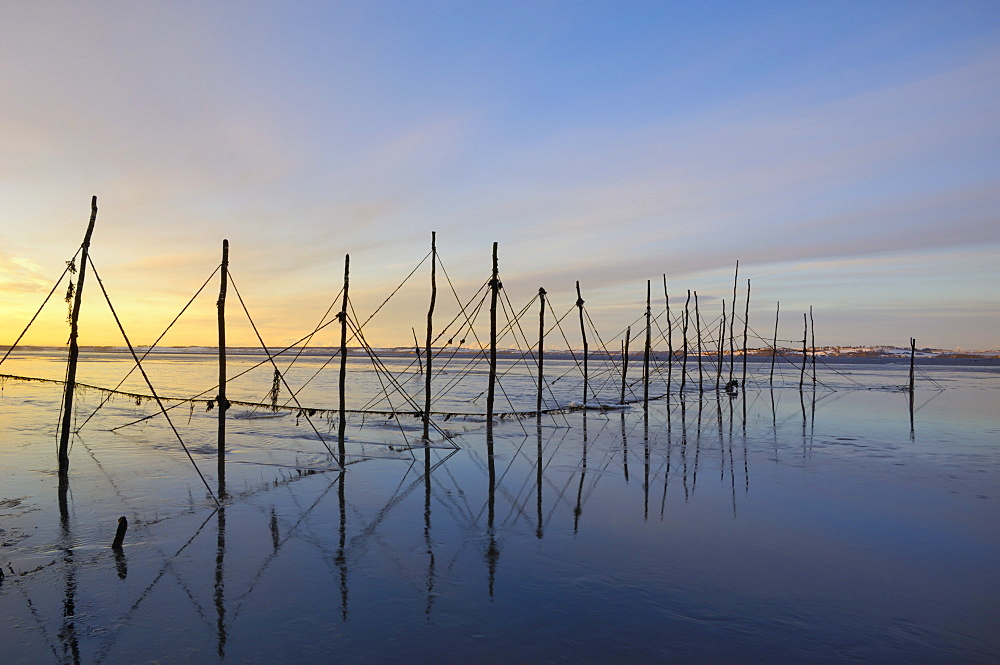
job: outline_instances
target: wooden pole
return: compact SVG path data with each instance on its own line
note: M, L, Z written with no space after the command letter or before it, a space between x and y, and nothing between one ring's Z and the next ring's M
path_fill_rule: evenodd
M627 380L628 360L630 337L630 327L628 325L622 349L622 376L620 396L620 404L625 404L625 397Z
M668 348L668 370L667 391L668 395L672 388L672 372L673 354L674 356L672 341L672 324L670 312L669 298L667 286L667 278L664 273L663 278L666 313L667 336Z
M500 285L498 267L498 243L494 241L492 252L492 276L489 284L491 292L489 370L487 396L487 428L488 442L492 447L492 425L494 410L497 354L496 348L497 340L497 301Z
M587 337L584 322L584 311L583 309L584 301L581 294L580 284L577 280L576 287L578 298L576 305L578 309L581 332L583 347L583 407L587 406L589 384L588 363L588 357L589 353Z
M643 364L643 405L644 411L648 416L650 368L651 328L651 282L647 279L647 299L645 317L645 338Z
M772 347L772 354L769 383L773 385L773 377L777 352L777 344L778 328L780 309L780 301L777 302L776 312L774 336Z
M432 245L431 252L432 256L431 273L431 295L427 319L425 354L426 356L425 394L423 420L423 439L428 441L429 435L431 400L432 364L433 356L432 351L433 317L436 301L436 232L432 232Z
M704 393L703 380L702 349L702 341L700 319L699 305L697 291L694 291L696 328L698 365L699 387L699 393Z
M737 294L738 274L739 262L737 259L734 280L733 296L729 328L729 347L730 352L729 365L729 381L733 381L734 359L734 332L735 314L737 302Z
M915 345L916 341L915 338L911 338L910 341L911 352L910 357L909 380L909 392L912 396L915 386Z
M722 369L724 361L725 333L726 329L726 306L724 298L722 301L722 312L721 319L718 342L718 358L716 380L715 390L718 392L720 388L721 382Z
M747 364L748 323L751 286L749 278L747 284L746 304L744 321L743 338L743 355L742 370L741 387L745 390L746 386Z
M813 317L813 306L810 305L809 312L812 355L811 361L812 379L813 386L816 384L816 354L815 333L815 329Z
M346 387L348 320L349 270L349 253L345 257L344 281L342 303L342 308L338 316L341 328L340 347L339 396L338 450L341 466L346 455L346 445L345 441L346 429Z
M68 478L69 462L68 452L77 366L79 353L78 340L78 323L91 239L97 217L97 196L92 196L91 215L82 245L78 277L70 319L70 329L68 363L66 379L58 451L58 471L60 480L64 481Z
M804 332L802 344L803 344L802 349L803 359L800 374L800 382L799 384L800 392L803 388L805 371L808 358L807 348L808 332L808 322L807 315L803 312L804 326Z
M538 371L536 405L537 419L540 420L542 409L544 381L544 348L545 322L546 292L544 288L540 287L538 293L540 301L539 324L538 351Z
M687 376L686 368L687 364L688 350L689 307L691 296L691 290L688 290L684 309L683 328L682 327L683 338L682 375L681 380L680 392L684 392Z
M225 416L229 405L226 388L227 376L227 351L225 309L228 285L229 246L228 239L223 239L222 260L220 270L220 290L217 305L218 331L218 360L219 380L218 393L216 401L218 410L217 435L218 457L217 467L218 479L218 491L220 500L224 500L226 495L225 459L226 451L226 433Z

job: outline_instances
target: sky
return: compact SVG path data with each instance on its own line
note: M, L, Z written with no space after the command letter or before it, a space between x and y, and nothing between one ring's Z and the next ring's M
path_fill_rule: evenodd
M351 300L359 319L366 318L428 254L431 232L457 297L442 283L436 316L443 322L490 277L492 242L498 242L501 279L511 305L520 310L544 286L556 317L572 309L579 280L588 312L607 342L642 318L650 279L654 313L664 311L663 274L675 316L689 290L697 291L707 325L731 299L735 263L740 261L737 310L742 313L750 279L750 327L770 339L780 301L780 340L802 339L802 315L812 306L818 345L890 344L953 349L1000 349L1000 4L994 0L923 2L407 2L60 2L4 0L0 19L0 345L13 343L80 246L95 194L100 207L90 255L132 344L150 344L219 266L222 238L229 239L231 277L267 345L287 344L309 333L340 293L346 254L351 256ZM374 346L407 345L425 324L431 282L427 262L364 330ZM162 341L168 345L214 345L218 283L211 282ZM98 285L87 276L79 343L117 346L123 342ZM68 334L62 286L24 337L24 344L65 344ZM238 303L229 297L230 344L251 345L257 341ZM330 326L312 342L334 346L340 335Z

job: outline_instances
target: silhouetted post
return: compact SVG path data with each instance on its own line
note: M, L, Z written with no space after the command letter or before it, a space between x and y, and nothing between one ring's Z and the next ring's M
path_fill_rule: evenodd
M229 407L229 401L226 397L226 292L229 287L229 241L224 239L222 243L222 263L219 269L219 299L216 304L219 318L219 394L215 401L219 409L217 435L219 450L219 499L226 499L226 411Z
M737 302L737 295L738 273L739 262L737 259L734 277L733 297L729 327L729 349L730 353L729 368L729 381L733 381L734 359L734 330L735 314Z
M622 376L620 398L620 404L625 404L625 399L628 364L628 359L630 336L630 327L628 325L622 349Z
M347 334L349 278L349 253L345 258L344 281L342 303L342 308L338 316L341 325L339 387L338 453L341 458L345 458L346 452L345 436L346 432L346 380L347 358Z
M545 320L546 292L544 288L540 287L538 293L540 301L539 322L538 353L538 374L536 404L537 419L540 420L542 409L544 378L544 350Z
M912 396L915 386L915 338L911 338L910 341L911 352L910 357L909 380L909 391Z
M70 319L70 329L68 363L66 379L58 451L58 472L61 483L64 484L68 477L69 461L68 452L77 366L79 353L78 340L78 323L91 239L97 217L97 197L93 195L90 219L81 248L81 254L78 277Z
M689 317L689 308L691 296L691 290L688 290L685 305L682 331L683 337L682 375L681 381L680 392L684 392L687 376L686 370L688 353L688 339Z
M577 280L576 287L578 298L576 305L578 309L583 347L583 406L587 407L588 391L589 387L588 360L589 351L588 346L586 331L584 323L584 311L583 309L584 301L581 294L580 284Z
M803 312L804 326L803 343L802 350L803 357L800 375L800 382L799 384L800 392L803 388L805 371L808 358L807 348L808 332L808 322L807 315Z
M699 394L704 392L703 384L702 348L702 340L700 322L700 318L699 305L697 291L694 292L697 346L699 386Z
M489 284L491 293L490 316L490 335L489 368L487 396L487 435L490 455L492 456L492 428L494 408L496 374L497 356L497 299L500 286L498 267L498 243L494 241L492 252L492 276Z
M815 331L813 316L813 306L810 305L809 312L812 355L811 361L812 379L813 386L816 384L816 354Z
M127 517L123 516L119 518L115 536L111 547L114 550L118 550L122 549L128 525Z
M716 381L715 389L718 393L721 383L721 377L724 360L725 335L726 327L726 317L727 317L725 300L723 298L722 303L722 312L721 319L718 342L718 357Z
M425 405L423 416L423 437L425 441L429 439L429 434L431 399L432 363L433 356L432 351L433 317L436 301L436 232L432 232L431 265L431 297L427 316L426 345Z
M672 342L672 325L670 311L669 298L667 286L667 278L664 273L663 278L665 300L667 332L668 354L668 370L667 391L668 395L672 389L672 365L674 358L674 354Z
M745 390L746 386L747 364L748 323L749 313L749 307L751 288L750 281L748 278L747 283L746 306L745 313L743 335L743 355L742 372L741 387Z
M647 279L647 298L645 316L645 336L643 366L643 399L644 417L648 419L649 386L650 374L651 325L651 281Z
M772 347L772 354L769 383L773 385L773 377L777 352L777 344L778 328L780 309L780 301L777 302L774 336Z

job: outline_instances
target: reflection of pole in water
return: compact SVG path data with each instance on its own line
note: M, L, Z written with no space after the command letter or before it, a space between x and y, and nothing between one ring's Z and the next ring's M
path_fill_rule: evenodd
M623 450L624 478L627 484L629 480L628 450L628 446L625 421L625 414L620 412L621 434Z
M542 489L543 479L542 430L540 423L536 424L537 445L536 458L536 538L541 539L543 536L543 504Z
M682 398L680 402L681 412L681 449L682 471L682 485L684 490L685 502L689 501L688 472L687 453L686 424L685 403Z
M425 491L424 512L424 530L425 550L428 557L427 580L426 584L427 600L425 611L426 618L429 623L435 595L434 591L436 582L436 564L431 533L431 506L432 502L431 489L431 450L429 446L424 447L424 487Z
M59 633L62 644L63 654L63 662L71 662L75 665L80 664L80 654L77 630L75 623L76 612L75 607L77 585L75 561L70 529L68 507L65 503L65 497L62 491L62 482L60 482L60 520L65 582L63 605L63 619L62 628Z
M275 508L272 506L270 514L270 530L273 550L276 552L280 545L280 533Z
M663 494L661 500L661 511L660 516L662 521L664 515L666 499L671 468L672 447L671 416L669 402L667 403L667 431L666 435L667 443L666 462L665 466Z
M488 548L485 556L488 569L488 592L490 597L494 597L494 589L497 565L500 553L495 534L495 502L496 476L495 461L492 449L492 435L488 432L488 440L490 451L488 457L488 476L489 480L488 495Z
M346 622L348 614L348 597L346 551L346 516L345 483L346 474L342 469L338 482L339 524L339 537L338 548L335 560L335 564L339 570L340 582L342 620ZM340 461L340 467L344 469L344 462ZM343 461L344 456L340 456Z
M583 435L582 455L581 464L581 473L576 502L574 509L574 533L578 533L579 519L582 514L582 490L584 485L587 468L587 452L588 444L587 421L587 412L583 410L583 425L582 429Z
M225 659L225 647L227 639L224 587L225 532L226 526L225 513L226 509L224 505L217 510L217 544L215 568L214 600L217 616L217 652L220 659Z
M644 519L648 520L649 504L649 489L650 467L650 447L648 425L648 418L644 423L644 477L643 482L644 504Z

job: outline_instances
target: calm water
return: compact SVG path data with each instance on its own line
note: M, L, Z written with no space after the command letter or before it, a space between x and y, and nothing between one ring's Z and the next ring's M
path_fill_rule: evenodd
M918 381L912 419L908 396L892 387L906 383L906 365L859 365L820 368L818 390L798 393L798 373L787 367L772 391L765 380L738 398L692 394L624 412L582 412L498 423L490 459L482 417L441 417L433 448L407 447L421 429L414 418L351 417L344 473L319 438L330 439L328 418L237 407L230 412L227 482L233 497L219 510L162 416L109 432L158 410L154 403L117 397L86 422L71 451L70 492L61 515L55 473L59 385L7 381L0 394L0 561L7 575L0 585L0 660L5 663L140 663L411 662L446 663L645 662L988 663L1000 662L1000 513L996 506L1000 487L1000 371L996 368L926 367ZM214 394L214 361L207 357L160 358L147 363L156 392L173 397ZM201 404L174 408L170 417L211 489L215 489L215 414ZM435 383L436 410L482 414L485 367L466 374L458 359ZM351 363L349 407L406 410L401 396L371 403L381 380L359 359ZM508 360L497 411L534 407L534 390L529 371ZM113 387L131 367L121 355L86 356L79 381ZM549 405L581 400L582 389L572 361L551 361ZM62 359L38 353L7 361L0 372L62 379ZM299 397L304 410L336 404L336 372L332 366L320 372ZM234 382L229 398L266 402L274 371L265 366ZM75 417L80 427L102 401L101 392L83 391ZM285 373L291 385L299 386L323 364L309 358ZM595 366L595 382L607 402L620 389L610 370ZM122 556L109 548L120 515L130 523ZM255 364L256 359L233 359L231 376ZM125 389L146 393L141 377L131 377ZM389 362L405 381L408 360Z

